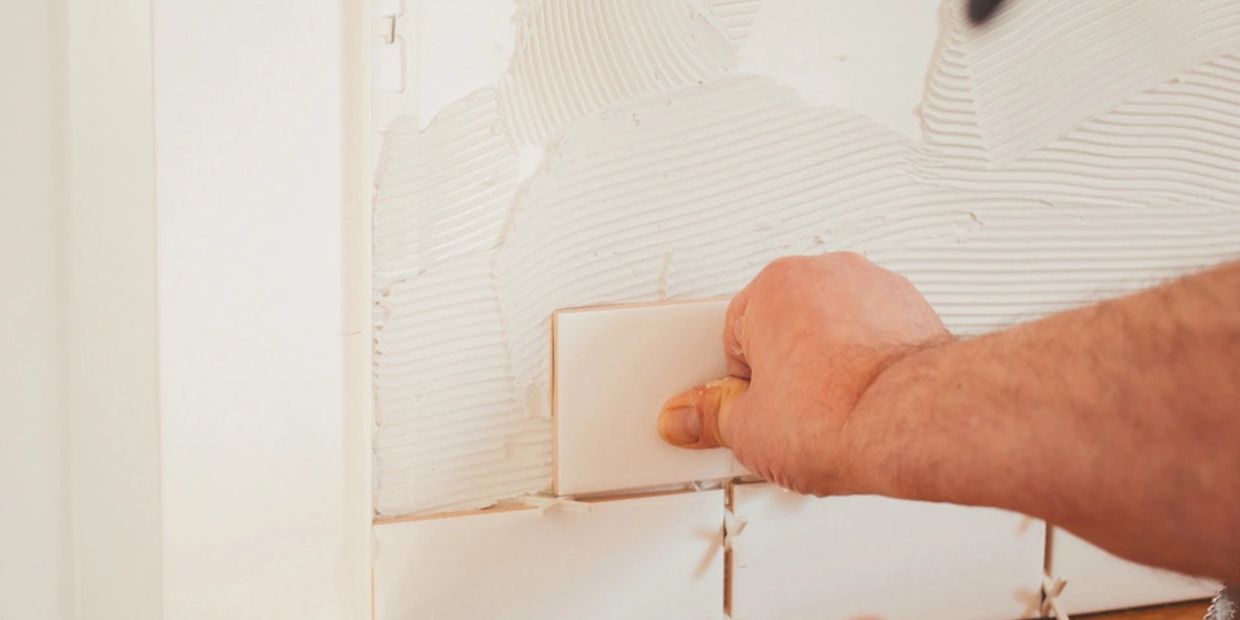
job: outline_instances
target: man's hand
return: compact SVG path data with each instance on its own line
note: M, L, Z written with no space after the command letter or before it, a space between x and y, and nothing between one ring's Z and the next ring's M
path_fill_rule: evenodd
M670 443L692 448L729 447L752 472L788 488L809 494L875 494L909 499L1000 507L1040 517L1123 557L1188 573L1240 582L1240 320L1240 261L1142 292L974 338L954 341L926 302L906 279L877 267L854 253L776 260L731 302L723 343L732 378L713 382L670 399L660 417L660 433Z
M934 311L907 278L882 269L855 253L834 253L821 256L783 258L770 264L732 300L727 312L723 342L731 377L703 385L671 398L665 405L659 421L660 434L671 444L692 448L729 447L746 467L757 475L798 492L822 495L849 491L855 452L882 437L857 436L848 423L856 405L882 370L912 351L952 339Z

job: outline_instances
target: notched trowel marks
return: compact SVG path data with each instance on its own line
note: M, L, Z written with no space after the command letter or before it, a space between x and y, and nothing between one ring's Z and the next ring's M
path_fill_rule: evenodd
M1240 12L1240 3L1201 1L1201 14L1175 7L1177 28L1186 28L1183 22L1201 25L1201 39L1134 72L1132 62L1143 62L1148 52L1138 39L1111 40L1116 20L1088 21L1062 5L1066 20L1080 27L1061 44L1075 51L1082 41L1093 41L1106 53L1081 53L1067 68L1058 43L1043 55L1034 45L1065 27L1058 21L1045 33L1041 21L1020 20L1021 12L1051 10L1062 2L1013 2L1014 15L982 34L967 29L958 13L944 12L948 26L928 80L922 110L924 137L916 174L929 181L972 191L984 191L1061 202L1088 201L1132 205L1172 202L1236 207L1240 190ZM1155 21L1172 8L1162 3L1123 2L1133 12L1130 26L1140 32L1161 28ZM1091 83L1090 88L1074 89L1059 83L1058 69ZM1079 3L1085 16L1093 16L1114 3L1101 0ZM1035 94L1030 84L1050 89L1048 94ZM1208 25L1198 24L1209 14L1219 18ZM1130 57L1125 50L1133 46L1142 47Z
M376 314L377 510L385 515L479 506L549 486L551 429L547 419L550 313L561 306L730 295L774 256L850 248L910 275L956 332L978 333L1234 256L1240 245L1240 210L1240 174L1229 174L1237 147L1236 57L1223 54L1187 63L1175 76L1119 74L1094 89L1102 103L1072 108L1070 95L1050 94L1060 107L1051 118L1029 105L996 111L1023 85L1003 87L993 63L1009 47L1027 43L1018 29L940 44L923 108L926 140L919 146L849 110L809 106L791 89L771 78L729 75L757 2L545 1L523 10L514 60L502 82L455 103L421 133L393 126L376 206ZM517 154L542 148L544 160L521 182ZM1100 68L1084 66L1073 79L1099 80ZM1133 3L1139 15L1159 15L1152 1ZM1003 13L1020 29L1021 7Z
M1010 0L1001 16L983 28L969 27L957 2L948 0L946 46L955 52L948 60L958 66L955 85L937 92L951 101L971 100L974 108L973 121L985 144L987 159L1003 165L1045 146L1087 120L1113 110L1119 103L1172 79L1189 68L1228 53L1240 52L1240 4L1230 0L1195 0L1175 3L1153 0Z
M731 41L689 2L682 0L543 0L522 14L518 27L516 52L499 88L504 112L520 142L540 142L570 122L613 105L636 101L650 94L699 83L724 75L737 61Z

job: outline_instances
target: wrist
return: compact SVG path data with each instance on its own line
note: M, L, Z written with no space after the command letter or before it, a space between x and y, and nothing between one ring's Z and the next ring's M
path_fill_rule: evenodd
M848 471L846 493L882 495L901 498L940 501L933 489L932 478L940 468L931 466L930 447L939 439L931 436L933 429L928 427L929 418L922 414L932 406L942 369L942 353L953 342L949 340L918 347L887 362L863 392L845 423L841 438L841 448Z

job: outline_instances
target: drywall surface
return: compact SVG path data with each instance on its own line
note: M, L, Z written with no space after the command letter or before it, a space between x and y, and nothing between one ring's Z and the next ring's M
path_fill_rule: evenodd
M920 135L921 125L918 109L921 102L927 66L938 37L937 18L939 7L938 0L871 0L864 2L845 0L794 1L779 0L722 0L709 3L711 13L721 22L722 29L738 46L739 61L735 73L773 77L796 89L804 101L816 105L833 105L863 112L868 117L914 140Z
M910 276L957 334L979 333L1131 290L1238 255L1240 242L1240 86L1234 2L1208 0L1169 10L1156 1L1013 2L990 28L967 31L956 0L921 4L904 19L839 3L778 0L691 2L541 0L519 5L511 63L503 76L446 105L426 124L422 107L390 125L377 181L375 243L376 511L388 515L487 506L507 497L551 487L550 315L558 308L605 303L699 298L734 293L768 261L781 255L851 249ZM811 23L820 23L831 44L812 44ZM830 76L829 88L814 88L815 75ZM907 119L919 105L921 133ZM888 80L879 76L883 66L899 67Z

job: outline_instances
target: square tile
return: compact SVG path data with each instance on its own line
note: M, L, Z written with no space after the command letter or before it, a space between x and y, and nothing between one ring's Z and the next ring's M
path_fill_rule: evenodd
M671 618L693 620L717 620L723 617L724 554L722 548L723 494L722 490L590 502L588 514L555 507L542 516L537 509L494 510L377 524L374 574L375 620L404 620L422 618L441 620L586 618L599 619Z
M1059 528L1052 528L1051 547L1051 575L1066 580L1067 584L1059 598L1060 607L1065 613L1078 614L1190 600L1211 597L1219 588L1219 584L1207 579L1196 578L1131 562L1113 555Z
M554 349L555 487L557 494L568 495L643 488L744 475L745 470L726 449L688 451L665 444L658 434L657 421L662 404L674 394L698 384L727 375L722 340L726 300L557 311L554 321Z
M907 618L993 619L1033 616L1040 599L1045 523L1022 515L998 510L860 496L818 499L796 495L767 484L746 484L733 487L733 511L746 525L732 544L731 608L733 620L805 620L873 615L888 620Z

